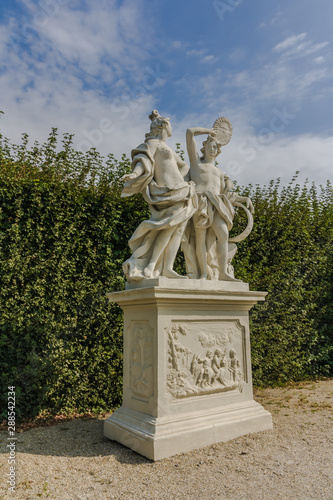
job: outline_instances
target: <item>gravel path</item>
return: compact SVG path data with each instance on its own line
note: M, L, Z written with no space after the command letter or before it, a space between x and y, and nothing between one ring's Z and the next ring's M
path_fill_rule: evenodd
M274 430L245 436L226 443L211 446L154 463L124 447L103 437L103 421L98 419L69 421L49 427L31 429L17 435L16 454L16 493L8 493L8 466L7 432L0 432L1 445L0 466L0 498L31 499L45 498L66 500L71 499L235 499L333 500L333 379L318 382L303 383L292 387L256 390L255 399L273 414Z

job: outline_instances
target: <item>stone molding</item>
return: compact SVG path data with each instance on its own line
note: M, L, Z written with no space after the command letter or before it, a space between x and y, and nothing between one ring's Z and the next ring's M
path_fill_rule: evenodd
M141 288L134 286L126 290L107 294L110 301L118 303L124 309L124 357L123 402L121 407L105 421L104 435L129 447L152 460L157 460L249 433L273 428L271 415L253 400L248 310L260 300L264 300L266 292L249 291L248 284L239 282L215 282L213 290L205 280L179 280L162 277L144 282Z

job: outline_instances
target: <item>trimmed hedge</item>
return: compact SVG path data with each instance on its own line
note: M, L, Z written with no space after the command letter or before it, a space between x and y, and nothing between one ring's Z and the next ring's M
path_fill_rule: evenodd
M34 416L44 409L50 409L55 413L70 411L102 411L117 407L121 401L122 381L122 314L120 308L108 303L105 293L113 288L121 288L125 285L120 268L125 255L129 253L127 242L130 234L148 210L140 196L124 201L119 196L119 177L129 169L128 159L118 162L110 155L105 165L96 151L91 151L85 155L73 151L70 135L65 137L62 152L56 153L56 130L52 131L47 144L28 150L25 135L23 148L10 148L5 140L1 149L0 197L0 273L1 277L0 300L0 381L4 412L1 417L6 417L6 389L13 384L16 388L17 418Z
M120 264L129 256L128 239L141 221L148 217L149 211L141 196L120 199L121 176L130 169L130 162L125 156L119 162L110 154L105 162L93 148L85 154L72 150L72 135L64 135L60 152L55 128L44 145L35 144L29 150L27 134L20 146L11 145L4 137L0 141L0 386L3 412L1 417L6 419L7 387L15 385L17 418L33 417L46 408L54 413L77 411L105 411L117 407L121 402L122 379L122 314L118 306L108 304L105 292L125 286ZM268 291L267 300L252 310L252 358L255 384L275 384L309 377L332 374L332 350L333 296L332 285L333 197L331 184L318 190L313 186L299 186L294 178L289 186L281 189L278 181L272 181L269 186L239 188L240 193L251 197L255 206L255 226L249 238L240 244L234 263L237 276L250 284L251 289ZM241 212L235 221L235 232L239 232L244 221ZM179 253L177 259L177 271L184 269L183 256Z
M333 191L330 183L318 190L314 184L301 186L297 183L297 174L287 187L280 188L279 180L273 181L267 186L248 187L245 192L253 201L255 208L255 222L253 230L249 237L240 244L235 266L238 277L249 282L251 289L268 291L266 302L257 305L251 312L252 361L255 384L277 384L309 377L330 376L333 372Z

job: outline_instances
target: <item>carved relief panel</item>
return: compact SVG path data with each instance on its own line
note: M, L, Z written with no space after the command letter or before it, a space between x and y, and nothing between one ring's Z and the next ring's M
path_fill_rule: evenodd
M152 397L154 393L153 364L153 329L149 326L148 321L132 321L128 330L130 342L130 385L133 396L139 399L148 401L150 397Z
M173 323L170 329L165 329L167 337L168 347L167 355L168 359L167 391L175 398L181 398L204 394L219 392L235 391L242 392L244 385L247 381L247 374L245 344L245 328L236 320L224 320L222 321L214 321L178 323Z

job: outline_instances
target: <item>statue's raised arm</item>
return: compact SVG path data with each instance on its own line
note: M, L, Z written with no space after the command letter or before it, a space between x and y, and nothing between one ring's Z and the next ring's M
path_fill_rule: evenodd
M211 129L199 127L189 128L186 134L187 149L190 161L190 176L195 185L198 198L198 209L193 216L192 220L186 231L186 238L182 246L185 256L187 271L192 278L235 281L231 261L237 249L235 242L245 238L252 228L252 217L253 207L249 198L241 197L233 191L233 185L231 181L215 164L216 157L220 154L222 146L226 145L230 140L232 135L232 125L228 119L222 117L217 119ZM236 205L245 209L249 218L249 222L245 231L237 237L229 239L229 232L232 228ZM198 156L195 135L208 135L201 149L202 157ZM243 201L247 204L246 208L242 205Z
M216 133L216 129L209 129L198 127L194 128L187 129L186 134L186 139L187 149L189 157L190 162L190 166L195 165L198 159L197 147L196 142L194 137L198 135L207 134L208 134L212 137L215 137Z

